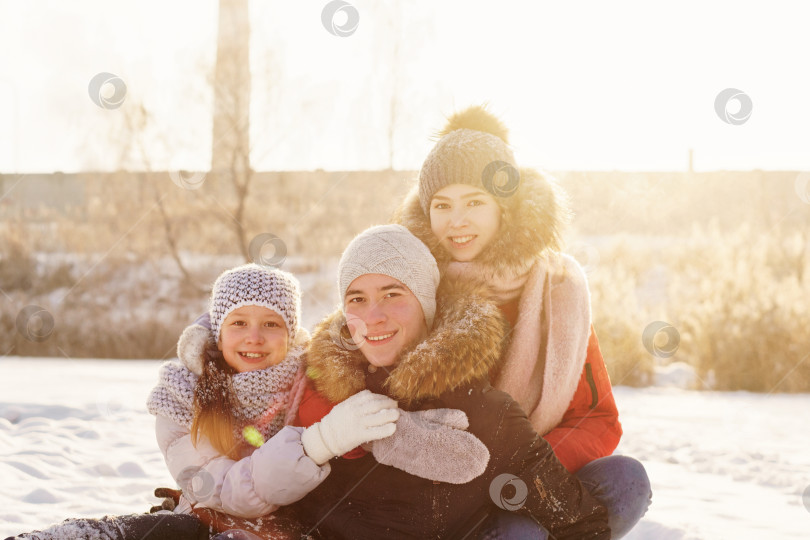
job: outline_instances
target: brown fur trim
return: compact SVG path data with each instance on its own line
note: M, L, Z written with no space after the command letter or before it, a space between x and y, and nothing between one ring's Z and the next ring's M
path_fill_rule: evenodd
M338 310L326 318L316 326L306 354L306 374L313 382L317 391L333 403L340 402L365 388L365 369L368 364L360 352L353 344L343 314Z
M436 397L463 384L486 378L501 356L508 325L500 311L494 304L485 300L484 290L480 285L455 283L442 283L437 292L437 314L434 327L425 340L403 354L400 362L391 372L385 384L393 398L407 402ZM347 343L348 332L340 333L336 330L345 327L345 320L339 311L325 319L314 331L307 358L307 372L319 392L332 402L342 401L365 387L365 369L368 364L360 351Z
M487 301L485 292L480 285L445 282L437 290L437 322L429 337L413 350L405 354L385 383L395 399L416 400L437 397L443 393L475 380L487 378L491 369L498 363L502 351L504 336L508 335L508 325L500 311L493 303Z
M532 169L522 168L520 182L517 192L509 198L516 198L508 208L500 201L503 211L499 233L475 260L499 273L516 268L525 271L539 258L551 252L561 252L562 230L570 216L566 195L553 178ZM392 222L402 224L429 247L442 269L450 262L450 256L441 246L431 230L429 216L425 215L419 203L417 185L408 194L393 216Z

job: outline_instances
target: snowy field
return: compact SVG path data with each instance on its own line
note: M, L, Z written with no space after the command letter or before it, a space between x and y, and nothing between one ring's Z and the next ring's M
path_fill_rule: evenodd
M810 539L810 495L802 496L810 485L810 395L760 395L745 393L692 392L671 388L633 389L619 386L615 390L625 434L617 452L643 460L653 484L653 505L637 528L627 538L664 540L687 539ZM146 412L144 402L157 376L158 361L61 360L7 357L0 359L0 538L23 531L41 528L68 517L96 517L145 511L158 500L150 495L156 486L173 486L154 439L153 418Z

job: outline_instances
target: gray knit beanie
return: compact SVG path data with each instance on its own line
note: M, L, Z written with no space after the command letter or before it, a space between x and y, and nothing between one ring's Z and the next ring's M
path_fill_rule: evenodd
M366 274L382 274L396 279L404 284L416 297L421 305L428 330L432 327L436 309L435 297L440 278L437 263L427 247L416 237L401 225L383 225L369 228L353 239L343 253L338 266L338 288L342 305L349 286L357 278Z
M286 323L290 342L294 344L300 318L301 306L301 298L299 282L293 275L273 267L250 263L226 271L217 278L212 290L209 307L211 331L215 341L219 340L222 323L231 312L243 306L254 305L268 308L279 314Z
M430 201L437 191L451 184L466 184L487 190L503 205L510 205L509 197L516 191L519 180L519 173L514 156L508 145L508 132L500 121L482 107L474 106L453 115L446 126L440 133L441 137L426 158L421 169L419 177L419 198L422 209L428 216ZM498 172L506 174L507 179L503 188L495 184L494 177Z

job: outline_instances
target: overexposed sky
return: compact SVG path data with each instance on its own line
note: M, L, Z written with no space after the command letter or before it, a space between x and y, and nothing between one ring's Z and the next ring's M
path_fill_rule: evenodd
M396 104L393 164L398 169L418 169L447 113L470 104L485 103L507 123L519 162L554 170L684 170L691 147L696 169L810 169L810 41L806 40L810 1L728 2L575 1L563 2L404 1L358 0L351 2L360 16L356 32L343 38L328 33L320 19L326 0L253 0L251 4L251 136L253 169L378 169L389 165L388 129L392 99ZM81 0L0 0L0 173L129 169L207 169L210 161L212 96L208 80L214 61L218 2L214 0L123 1ZM104 110L92 102L88 92L89 81L99 72L110 72L125 81L127 94L120 109ZM726 88L737 88L750 98L753 112L743 124L724 123L715 111L715 97ZM144 150L127 151L126 120L141 103L151 116L138 140ZM741 103L731 100L726 111L735 114Z

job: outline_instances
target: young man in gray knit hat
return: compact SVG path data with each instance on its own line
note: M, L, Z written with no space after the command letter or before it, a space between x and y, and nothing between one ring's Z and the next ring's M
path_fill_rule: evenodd
M307 372L319 393L335 404L365 389L396 399L402 411L397 427L412 414L423 414L418 421L423 427L431 422L430 412L438 423L455 423L486 445L483 474L473 475L461 470L446 474L442 483L410 474L407 466L400 469L386 465L386 438L372 443L373 452L357 459L333 461L331 477L296 505L312 532L330 538L476 538L490 511L506 507L529 514L558 539L606 539L610 537L606 509L560 464L548 443L536 434L524 412L509 395L489 386L488 373L498 365L505 322L497 308L484 301L480 287L464 285L452 290L441 289L437 263L426 246L401 225L372 227L355 238L344 252L338 267L338 288L343 306L315 329L307 356ZM429 462L436 451L464 454L466 448L427 443L408 447L414 465ZM518 491L516 496L510 495L508 484Z
M436 309L435 297L440 277L435 260L426 246L400 225L386 225L369 229L355 238L342 255L338 269L338 284L344 312L353 339L371 365L378 367L390 366L396 362L401 351L408 346L422 340L433 325ZM412 316L418 311L420 316Z

